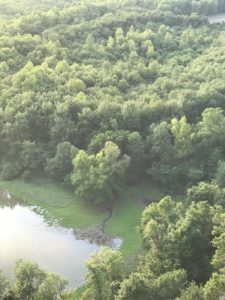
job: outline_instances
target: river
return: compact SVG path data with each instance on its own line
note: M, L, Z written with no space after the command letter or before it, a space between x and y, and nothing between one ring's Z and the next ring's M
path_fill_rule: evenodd
M217 14L208 16L209 23L212 24L220 23L225 22L225 13L221 14Z
M73 229L67 229L60 226L55 222L47 223L43 216L37 213L33 207L26 206L21 202L11 198L9 194L0 192L0 267L9 278L13 278L13 269L16 261L21 258L37 262L39 266L51 272L57 272L69 279L69 287L76 287L82 284L86 270L84 263L92 252L99 250L99 246L90 242L78 239L74 236Z

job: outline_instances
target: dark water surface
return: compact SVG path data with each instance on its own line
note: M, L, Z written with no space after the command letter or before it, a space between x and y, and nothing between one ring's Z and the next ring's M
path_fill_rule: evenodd
M66 229L56 224L50 225L45 221L43 217L35 212L32 207L29 207L11 198L9 194L1 192L0 195L0 269L3 269L6 275L13 277L13 270L15 262L21 258L37 262L39 266L51 272L57 272L69 279L69 287L77 287L83 282L85 273L84 261L88 259L90 253L99 250L99 246L92 244L87 241L77 240L73 233L73 229Z

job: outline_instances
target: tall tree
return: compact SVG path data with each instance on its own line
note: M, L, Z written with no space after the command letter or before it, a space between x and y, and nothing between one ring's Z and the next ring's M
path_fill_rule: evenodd
M119 287L119 284L123 276L122 256L120 252L111 249L104 246L99 253L93 253L90 258L86 263L88 270L86 277L86 285L87 289L82 299L85 300L91 299L96 300L113 300L116 294Z
M114 200L118 192L121 188L124 182L123 176L129 164L129 158L126 154L121 157L119 147L115 144L111 142L107 142L104 147L100 152L95 155L88 155L84 150L79 151L77 155L73 161L74 169L71 179L75 190L75 194L82 200L95 203L109 203Z

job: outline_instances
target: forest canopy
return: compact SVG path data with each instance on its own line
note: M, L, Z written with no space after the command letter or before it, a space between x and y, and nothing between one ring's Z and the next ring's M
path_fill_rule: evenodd
M225 23L210 24L207 16L225 12L225 0L58 0L34 0L10 1L0 0L0 176L4 181L19 178L29 181L37 174L47 176L66 187L74 190L74 199L111 209L121 190L140 181L154 184L167 193L184 194L179 201L168 196L145 208L138 228L143 244L143 253L130 273L124 267L121 252L104 248L87 262L86 288L81 300L166 300L220 300L225 294L224 218L225 192ZM9 292L17 299L61 299L66 283L63 278L45 272L34 264L20 260L16 266L17 282L12 287L0 272L0 299L5 299ZM28 280L28 289L21 277L29 270L33 271L36 289L31 289L33 283ZM47 296L51 288L55 292Z
M129 184L144 178L175 190L182 190L201 181L215 179L220 186L224 184L220 177L224 170L224 131L225 127L224 104L224 33L221 29L223 25L209 25L206 14L220 12L225 8L224 1L148 1L77 1L73 2L51 1L35 3L23 0L14 10L7 9L6 4L11 8L14 2L0 2L3 18L0 27L0 136L1 143L0 162L2 178L8 180L23 176L26 180L38 172L44 172L68 186L77 185L78 172L76 155L88 158L96 156L103 151L107 141L115 144L118 149L118 165L123 163L123 156L129 159L123 175L109 191L114 194L124 184ZM110 180L110 169L104 180ZM94 172L100 172L94 163ZM12 16L7 18L9 11Z

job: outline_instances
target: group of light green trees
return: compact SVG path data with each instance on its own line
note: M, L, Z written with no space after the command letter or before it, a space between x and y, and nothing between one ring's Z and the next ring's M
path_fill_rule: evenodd
M15 282L13 285L9 283L8 279L0 271L0 299L3 300L51 300L62 299L65 295L65 288L67 284L67 280L63 278L59 275L55 273L48 273L40 268L36 263L29 262L29 261L20 260L16 263L14 272L15 278Z
M225 295L225 234L224 211L225 189L220 189L218 185L202 182L188 190L185 198L180 201L174 200L170 197L166 197L161 200L146 207L142 216L139 228L139 232L142 238L145 251L139 258L137 265L132 272L128 272L120 252L104 248L99 253L93 254L87 263L88 269L86 280L86 290L80 299L111 300L167 300L221 300Z
M132 272L126 271L120 252L104 248L87 262L88 272L85 284L86 290L81 297L86 300L163 300L167 299L186 300L221 300L224 296L224 259L225 143L225 83L225 43L224 24L209 25L207 15L225 11L225 0L110 0L44 1L24 0L19 2L0 0L0 171L2 180L11 180L22 176L27 182L38 174L44 174L75 191L75 198L93 204L105 203L111 205L123 187L144 180L157 184L168 193L189 190L181 202L176 202L167 197L145 209L139 229L144 244L145 252ZM59 275L48 274L32 263L21 261L15 267L15 286L9 286L6 279L0 279L1 299L35 300L72 299L64 290L66 283Z
M2 179L9 180L22 176L26 180L31 180L33 176L44 172L56 180L75 190L79 198L95 202L102 202L106 197L111 201L124 184L132 184L143 178L161 185L165 188L182 190L201 181L216 180L221 174L225 160L223 134L225 125L224 118L224 74L223 51L225 38L222 29L223 25L209 26L206 14L222 11L224 1L171 1L135 1L131 0L123 1L68 1L62 6L62 1L56 1L54 9L51 2L34 5L32 0L26 2L21 3L17 13L12 11L11 17L7 19L8 11L5 7L1 13L5 15L0 26L0 170ZM112 154L113 161L109 161L107 152ZM96 187L94 193L89 191ZM95 179L97 173L100 180Z
M1 274L0 287L0 299L5 300L9 299L28 300L55 300L60 299L73 300L77 299L88 300L171 300L221 300L225 294L225 215L224 210L225 190L220 188L215 184L208 184L203 182L188 190L187 195L182 201L175 201L169 196L145 208L138 229L143 241L144 250L133 270L129 272L123 257L119 251L104 247L97 253L93 253L86 263L88 271L85 280L85 288L81 295L73 294L73 292L65 289L68 282L57 274L47 273L39 268L36 264L24 261L18 261L15 268L15 286L10 286L5 277Z

